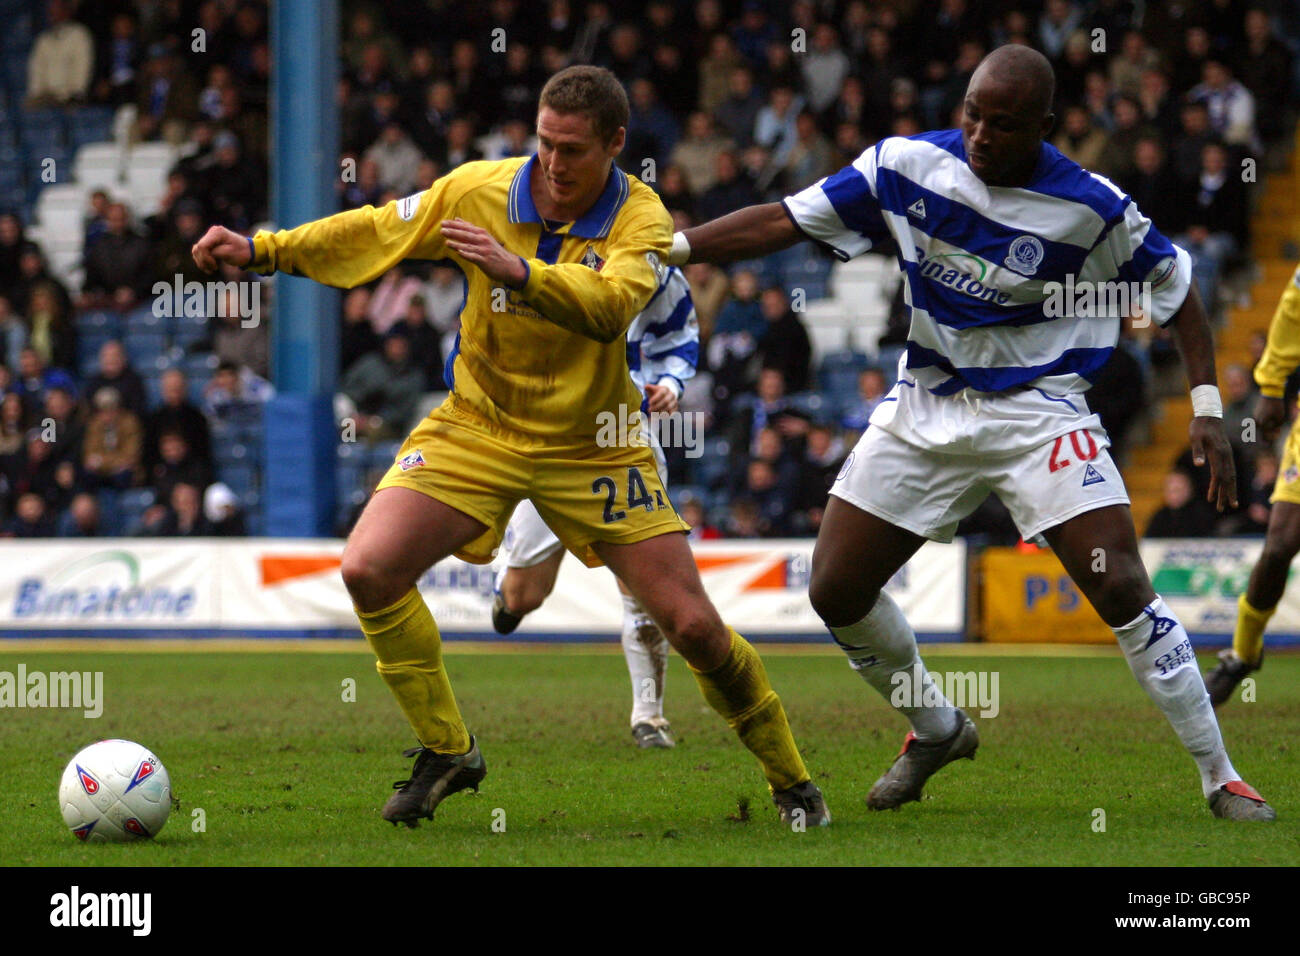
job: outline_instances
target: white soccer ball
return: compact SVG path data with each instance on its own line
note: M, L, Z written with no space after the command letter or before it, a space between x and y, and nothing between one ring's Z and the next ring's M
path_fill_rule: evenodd
M60 781L59 802L64 821L78 839L87 842L121 842L154 837L162 828L171 810L171 788L168 773L158 758L145 747L127 740L111 739L92 744L77 753L68 764Z

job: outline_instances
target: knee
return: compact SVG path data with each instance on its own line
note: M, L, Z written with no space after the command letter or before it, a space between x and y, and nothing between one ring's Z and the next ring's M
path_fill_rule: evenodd
M809 584L809 598L814 610L827 627L837 627L855 623L863 618L873 607L880 593L880 587L871 583L848 579L827 570L825 566L814 563Z
M1296 543L1279 535L1269 535L1266 539L1259 561L1272 569L1288 569L1297 552Z
M662 620L656 619L660 629L671 645L693 666L699 669L710 669L724 662L730 646L730 633L711 605L706 607L692 606L673 609L663 616Z
M340 572L346 588L355 605L363 611L374 611L393 605L410 587L405 587L376 560L359 549L345 549L341 564Z
M501 584L501 595L506 607L514 615L525 615L531 613L541 606L550 592L543 584L526 576L518 575L508 570Z
M1134 620L1154 598L1154 593L1144 568L1137 558L1125 561L1098 577L1092 599L1099 615L1112 627L1120 626Z

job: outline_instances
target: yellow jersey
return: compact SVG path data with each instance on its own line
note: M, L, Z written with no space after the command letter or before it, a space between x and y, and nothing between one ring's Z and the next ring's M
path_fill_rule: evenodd
M1266 348L1254 371L1254 377L1264 397L1283 398L1287 378L1300 364L1300 268L1299 266L1282 295L1269 327Z
M579 220L564 224L544 223L532 198L530 184L537 157L466 163L434 182L429 189L378 208L368 206L277 232L259 231L253 239L253 270L260 272L278 271L348 288L371 281L404 259L452 259L468 277L457 346L447 363L449 384L460 405L490 423L544 443L581 444L597 435L600 411L638 410L642 398L629 374L623 333L660 286L672 240L673 220L651 188L613 166L600 198ZM529 275L521 290L509 290L447 247L440 232L441 221L458 217L488 230L507 250L524 258Z

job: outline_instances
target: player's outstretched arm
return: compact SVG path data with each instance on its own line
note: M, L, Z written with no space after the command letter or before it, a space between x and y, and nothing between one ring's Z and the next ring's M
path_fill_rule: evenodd
M1168 325L1183 360L1192 394L1194 416L1189 427L1189 436L1194 462L1199 466L1209 461L1211 476L1208 498L1221 511L1229 506L1236 507L1238 502L1234 461L1222 422L1222 404L1217 387L1212 334L1196 286L1192 284L1183 303Z
M678 265L688 262L723 263L759 257L790 247L806 237L796 226L781 202L750 206L675 235L669 263Z

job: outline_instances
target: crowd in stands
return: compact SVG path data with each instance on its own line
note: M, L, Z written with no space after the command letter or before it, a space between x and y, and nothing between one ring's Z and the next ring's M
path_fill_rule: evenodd
M1158 227L1193 253L1196 285L1217 316L1232 272L1248 264L1251 195L1239 172L1245 159L1259 162L1261 178L1293 133L1299 27L1281 3L1090 0L996 3L975 0L639 0L426 0L418 3L345 5L341 8L339 209L381 204L416 191L463 162L530 154L536 98L546 77L572 62L607 65L627 86L633 115L620 165L657 189L679 228L797 191L851 161L879 138L953 126L975 64L1000 42L1024 42L1046 53L1058 76L1053 146L1127 190ZM223 367L201 389L205 410L187 404L181 362L159 379L162 395L151 402L121 354L88 356L77 335L89 309L127 315L146 303L155 280L200 278L187 250L208 222L248 231L266 220L269 54L265 0L50 1L30 51L22 109L134 106L133 138L176 143L181 156L157 210L132 210L107 193L94 195L86 215L84 283L73 291L50 273L40 248L24 238L23 209L0 217L0 362L9 367L0 430L0 520L12 535L93 527L88 511L96 489L154 488L156 504L141 516L142 528L191 534L214 519L196 504L216 476L204 423L221 430L221 404L254 405L270 394L265 317L255 331L216 317L186 352L212 355ZM816 355L801 312L818 289L792 285L791 272L826 279L830 258L806 243L793 271L788 260L687 267L701 331L701 367L681 403L705 422L704 448L670 450L671 482L699 535L775 536L815 534L830 482L894 377L908 322L900 289L882 338L841 354ZM389 443L405 435L428 393L444 389L443 366L458 329L463 280L451 263L407 263L341 298L339 411L361 441ZM1179 361L1166 331L1129 326L1090 395L1121 461L1163 374ZM995 502L976 514L962 530L1016 538ZM48 418L74 423L54 447L34 451L33 430ZM1267 455L1248 460L1251 488L1268 477ZM1260 512L1252 499L1234 530L1257 529ZM1189 507L1171 478L1170 511ZM203 51L190 42L196 25L206 31Z

